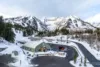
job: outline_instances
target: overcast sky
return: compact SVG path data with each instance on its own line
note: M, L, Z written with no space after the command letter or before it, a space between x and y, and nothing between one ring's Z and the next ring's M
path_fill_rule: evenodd
M100 14L100 0L0 0L0 15L3 15L5 17L11 17L23 15L26 16L24 15L29 15L39 17L39 18L44 17L65 17L71 15L75 15L83 19L86 19L90 17L94 16L98 14Z

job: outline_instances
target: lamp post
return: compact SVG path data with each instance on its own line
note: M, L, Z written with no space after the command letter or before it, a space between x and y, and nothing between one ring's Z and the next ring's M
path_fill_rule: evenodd
M68 36L66 34L66 38L68 44Z
M61 39L61 44L62 42L62 36L60 37Z

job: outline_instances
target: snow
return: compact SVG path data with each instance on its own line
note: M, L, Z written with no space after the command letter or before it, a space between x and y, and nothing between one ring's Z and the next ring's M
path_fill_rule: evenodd
M99 16L100 18L100 13L98 14L97 14L93 16L86 19L85 21L93 23L94 22L98 23L99 21L100 23L100 19Z
M81 41L69 39L72 41L74 41L82 44L93 56L98 60L100 60L100 51L98 51L94 49L91 48L88 43L83 41L84 42Z
M56 17L44 18L44 23L45 21L46 25L49 25L47 26L50 31L53 31L58 28L60 29L65 27L70 26L68 28L72 30L82 30L91 29L95 29L87 22L82 21L81 19L75 16L69 16L67 17ZM69 23L69 19L71 19L70 25Z
M19 17L6 18L3 20L7 23L11 23L12 25L17 24L22 26L23 27L27 27L28 26L37 28L38 31L43 31L47 30L46 24L45 24L40 20L37 18L33 16L34 17L30 16L17 16ZM34 19L36 22L33 22ZM25 18L26 18L26 19L25 20Z
M83 64L80 63L82 62L80 62L81 60L80 61L81 58L84 59L84 55L83 54L76 44L71 42L68 42L67 44L66 39L80 43L98 60L100 60L100 51L98 51L90 47L89 44L83 41L82 42L77 40L70 39L69 37L61 35L49 37L42 37L44 38L40 41L30 41L29 37L23 37L23 33L22 31L18 31L18 29L16 33L15 29L13 29L14 32L16 36L15 37L15 42L18 43L18 41L27 42L27 43L23 45L25 46L32 47L34 48L45 40L45 42L54 43L60 45L58 44L66 45L70 46L76 49L79 55L77 59L77 61L75 64L74 61L70 61L71 64L77 67L79 67L81 66L78 66L81 64L82 65L81 67L82 67L85 65ZM36 18L35 18L38 28L39 31L43 31L45 26L46 29L46 26L45 25L48 25L48 28L51 32L52 31L59 27L62 28L65 26L66 26L66 24L69 18L70 20L71 18L72 22L70 26L71 29L74 30L84 30L85 28L89 29L92 28L88 23L84 23L87 25L82 25L83 22L78 19L81 19L75 16L70 16L68 17L55 17L47 18L43 19L44 21L43 25L42 25L40 20ZM21 46L18 46L22 44L15 45L14 43L10 43L6 41L0 43L0 48L7 48L4 51L0 52L0 55L5 54L11 54L13 58L14 57L17 58L17 62L15 63L11 63L11 65L15 65L17 67L30 67L31 63L30 65L30 58L28 61L27 56L27 55L24 54L23 51L20 47ZM58 55L63 53L61 52L59 52L49 51L47 52L42 52L34 53L40 55L40 54L45 55L45 54L49 54L60 57L65 57L66 55L67 54L62 55ZM6 20L7 22L11 21L12 25L13 24L17 23L23 26L22 23L22 19L25 17L20 16L22 17L16 17L16 19L14 20L10 19ZM88 19L92 21L90 22L93 22L95 20L99 21L100 19L98 19L99 15L97 15ZM14 51L18 51L19 55L18 56L14 56L12 52ZM100 23L93 23L91 24L99 27ZM32 23L32 17L28 17L28 21L25 23L28 23L29 19ZM87 63L87 67L92 67L92 65L88 63ZM31 55L35 55L31 52L29 52ZM28 52L29 51L25 51L24 49L24 52ZM24 25L27 26L27 24ZM32 24L31 22L30 24ZM33 34L32 36L34 36ZM88 60L86 61L88 62ZM93 18L95 19L92 19ZM78 22L75 22L76 21Z
M24 54L22 49L17 45L13 44L15 43L2 42L4 43L0 43L0 48L3 48L1 47L5 48L6 48L6 49L0 52L0 55L11 54L12 57L15 58L16 58L16 62L14 63L10 63L9 66L22 67L31 67L33 65L31 64L30 63L30 59L28 60L26 55ZM15 56L13 53L13 51L17 51L18 53L19 54ZM2 45L3 45L3 46L2 47Z
M95 49L90 47L88 43L84 41L79 41L75 39L71 39L69 38L68 40L74 41L82 44L94 57L98 60L100 60L100 51L98 51ZM67 38L67 36L60 35L53 37L51 37L50 38L52 41L51 42L53 43L66 44L66 43L67 42L63 43L61 41L65 41ZM48 42L49 40L49 37L45 37L45 40L46 38ZM59 40L58 42L56 41ZM61 39L62 36L62 40ZM87 35L87 34L86 33L86 35Z
M100 51L98 51L95 49L91 48L87 42L83 41L79 41L75 39L72 39L68 38L68 40L74 41L82 44L94 57L98 60L100 60ZM53 43L66 44L66 42L64 43L65 42L62 43L61 41L65 41L67 38L67 36L61 35L57 35L59 36L51 37L50 36L50 39L53 39L52 43ZM48 36L47 38L46 36L47 41L49 38ZM59 40L61 40L57 42L57 39ZM61 39L62 36L62 40ZM86 33L86 35L87 35L87 34Z
M12 65L18 67L31 67L31 63L30 65L29 62L26 56L21 52L20 52L18 56L15 58L17 58L17 62L15 63L11 63L8 65Z
M100 18L100 13L98 14L97 14L93 16L86 19L85 21L89 22L96 27L100 27L100 20L99 16Z
M78 55L77 60L75 64L74 61L70 61L70 63L76 67L80 67L80 63L81 65L81 67L84 67L84 57L85 57L79 48L75 43L70 42L70 43L67 44L72 47L77 51L79 56ZM89 67L94 67L89 63L88 59L86 62L86 66ZM81 64L81 59L83 59L82 62Z
M11 54L12 56L13 57L17 59L17 62L8 64L11 65L13 65L17 67L26 67L37 66L39 65L34 65L30 64L30 59L31 59L35 57L36 57L36 55L44 56L47 55L61 57L66 57L67 54L62 52L49 51L45 52L37 52L33 54L32 52L29 51L29 52L32 56L33 55L35 56L29 58L29 59L27 59L28 55L25 53L24 55L23 51L26 52L28 52L28 51L22 50L19 46L14 44L15 43L10 43L6 41L4 41L0 43L0 48L7 48L5 50L0 52L0 55L5 54ZM79 56L78 56L75 64L73 60L69 62L74 66L76 67L80 67L80 63L81 65L81 67L84 67L84 63L81 63L81 58L83 59L82 62L84 62L84 56L80 49L78 47L75 43L67 41L69 42L67 44L66 40L68 37L69 39L68 40L74 41L80 43L92 54L94 55L92 56L95 56L99 61L100 57L99 55L100 55L99 53L98 55L98 51L95 50L90 48L89 44L85 43L87 42L82 42L74 39L74 40L69 38L70 37L63 35L57 35L59 36L47 37L43 37L43 39L39 41L27 41L26 46L34 47L36 45L36 46L44 41L45 42L54 43L60 45L58 44L62 45L60 44L70 46L74 48L75 48L75 49L78 53ZM89 63L88 59L86 62L88 63L86 63L87 67L94 67ZM11 52L16 51L18 52L18 56L13 56L15 55ZM53 41L48 41L51 40ZM16 35L18 35L17 33ZM34 43L34 46L33 45Z
M51 41L47 41L47 42L56 44L60 45L58 44L62 45L60 44L70 46L74 48L78 53L79 56L77 57L76 62L75 64L73 60L69 62L74 66L76 67L80 67L80 64L81 66L82 67L84 67L84 58L85 56L84 55L76 44L72 42L68 41L68 43L64 40L66 40L66 36L58 35L60 36L50 37L51 40L52 39L56 41L49 42ZM88 62L90 61L86 60L86 66L89 67L94 67ZM57 40L58 39L62 40L61 39L62 36L63 38L63 40L62 41L58 41ZM78 40L68 39L69 40L75 41L76 42ZM50 38L49 37L45 37L45 39L49 39ZM82 63L81 63L81 59L82 59Z
M40 56L47 56L45 55L51 56L55 56L62 57L66 57L66 53L64 52L59 52L53 51L49 50L51 51L41 52L34 52L34 53L30 51L24 50L25 54L26 53L28 52L29 54L37 56L37 55ZM32 41L28 42L22 46L32 47L30 48L37 48L35 47L43 42L43 41L46 42L46 40L38 40L36 41Z
M15 40L16 42L21 41L27 42L31 40L28 39L28 37L24 37L23 34L23 32L18 30L15 31L14 27L13 30L15 34ZM16 33L16 31L17 31L17 32Z
M35 55L42 56L55 56L65 58L66 57L66 53L64 52L60 52L52 51L48 51L46 52L36 52Z
M0 48L7 48L8 46L3 43L0 43Z
M35 48L35 47L43 42L42 40L37 40L39 41L32 41L28 42L22 46L32 47L30 48Z
M74 61L70 61L71 64L76 67L94 67L87 61L86 64L86 66L84 66L84 63L82 63L80 64L81 59L80 61L79 59L79 62L78 60L75 64Z

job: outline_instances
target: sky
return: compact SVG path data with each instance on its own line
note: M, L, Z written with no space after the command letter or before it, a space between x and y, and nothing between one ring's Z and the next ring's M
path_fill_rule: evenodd
M24 16L35 16L39 18L46 17L66 17L72 15L78 16L79 17L88 21L92 19L96 16L98 17L98 14L100 18L100 0L0 0L0 15L4 15L2 16L7 17Z

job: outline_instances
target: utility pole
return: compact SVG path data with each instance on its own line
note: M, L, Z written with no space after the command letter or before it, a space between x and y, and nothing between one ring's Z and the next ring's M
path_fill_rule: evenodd
M60 35L60 41L62 45L62 35Z

